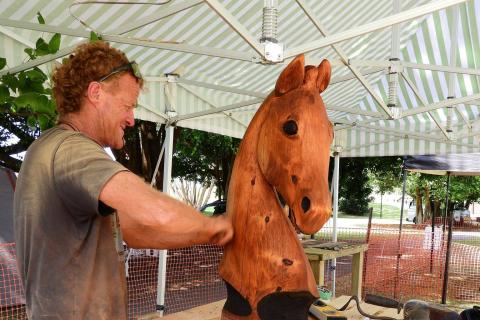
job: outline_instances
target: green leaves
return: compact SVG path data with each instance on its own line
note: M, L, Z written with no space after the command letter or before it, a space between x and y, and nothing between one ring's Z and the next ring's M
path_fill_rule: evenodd
M10 93L8 87L6 85L0 84L0 104L2 104L6 102L10 97Z
M28 92L18 96L14 100L15 104L20 108L18 109L26 108L30 107L34 112L49 112L48 99L45 95L34 92Z
M46 75L40 69L36 68L31 70L25 72L25 73L27 77L28 78L33 81L39 81L43 82L48 79Z
M96 33L93 31L91 31L90 34L90 41L93 41L91 42L95 41L102 40L101 36L100 36Z
M53 35L48 44L49 52L50 53L52 54L57 52L59 49L60 48L61 36L59 33L57 33Z
M17 77L15 75L9 74L5 74L7 75L2 76L1 81L14 92L18 89L19 82Z
M55 125L56 113L55 103L52 99L52 90L49 88L48 77L40 68L36 67L29 70L25 70L14 74L5 74L0 79L0 127L13 129L8 131L0 130L0 139L3 141L9 141L19 140L16 142L11 142L11 146L17 145L25 148L43 131ZM60 49L61 38L60 34L54 34L48 42L42 38L37 39L34 48L28 48L23 51L33 60L40 56L56 53ZM18 160L12 158L5 162L0 161L0 164L8 166L8 163L14 163L15 167L10 167L17 171L19 166ZM6 67L7 63L5 58L0 58L0 70ZM37 17L39 24L46 24L43 17L38 11ZM14 137L18 139L10 139Z
M36 58L35 51L35 50L31 48L27 48L23 50L25 51L23 52L27 53L32 60Z
M30 92L19 95L13 101L17 107L17 112L21 113L23 112L27 115L27 123L30 128L35 128L37 123L41 130L45 130L54 125L54 120L56 116L55 106L52 100L51 100L45 95L34 92Z
M49 45L47 44L43 38L39 38L36 43L36 48L35 50L36 56L42 56L46 55L50 53L49 49Z
M45 21L43 17L40 12L37 12L37 19L40 25L41 24L45 24Z

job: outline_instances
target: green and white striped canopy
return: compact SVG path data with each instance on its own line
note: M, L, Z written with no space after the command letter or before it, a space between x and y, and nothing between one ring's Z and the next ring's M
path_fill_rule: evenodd
M13 72L32 66L32 61L27 63L23 49L34 46L38 36L50 37L49 33L57 32L63 34L61 50L55 55L41 58L45 68L50 69L53 61L69 54L74 46L89 37L90 30L94 30L139 63L146 80L146 90L140 95L136 118L234 136L241 137L262 100L273 88L280 72L295 55L305 52L307 64L319 64L324 57L333 63L331 84L323 94L330 119L335 125L336 140L332 148L344 157L460 153L479 152L480 118L479 112L480 94L479 82L480 30L480 0L371 0L291 0L265 1L193 0L123 1L0 0L0 56L8 58L8 69L0 73ZM262 35L262 13L265 5L277 2L278 15L277 40L284 45L284 61L279 63L265 63L264 46L259 40ZM36 12L41 12L46 22L45 26L37 23Z

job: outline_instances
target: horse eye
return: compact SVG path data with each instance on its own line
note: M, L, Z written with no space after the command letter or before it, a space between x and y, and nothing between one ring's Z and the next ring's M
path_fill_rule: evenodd
M298 128L297 124L294 120L290 120L286 122L285 122L283 126L283 131L288 135L293 135L297 134Z

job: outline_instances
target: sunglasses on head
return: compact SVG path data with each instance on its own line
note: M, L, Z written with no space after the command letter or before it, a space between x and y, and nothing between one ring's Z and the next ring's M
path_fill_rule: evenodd
M134 61L127 63L115 68L106 75L101 77L96 81L100 82L104 81L110 77L118 73L125 71L129 71L138 79L142 79L142 77L138 64Z

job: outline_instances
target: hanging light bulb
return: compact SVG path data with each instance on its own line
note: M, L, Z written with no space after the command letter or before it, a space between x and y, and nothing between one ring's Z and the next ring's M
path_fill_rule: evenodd
M448 108L447 106L447 114L446 129L447 135L449 140L456 140L456 135L453 129L452 122L453 111L453 107L449 106ZM446 98L449 99L450 97Z
M259 41L263 44L264 50L264 59L263 63L275 63L283 61L283 57L284 49L283 44L278 42L277 36L278 24L278 4L277 0L265 0L264 3L263 13L262 28L262 36Z
M260 40L263 43L267 41L271 42L276 43L278 42L277 37L278 15L278 10L277 8L278 4L276 0L265 0L264 3L263 13L262 30L262 36Z
M392 64L389 70L388 77L389 92L388 97L388 102L387 106L388 106L391 112L392 119L399 119L401 116L402 110L397 104L397 98L398 76L398 72L396 64ZM398 61L398 58L393 58L389 61Z

